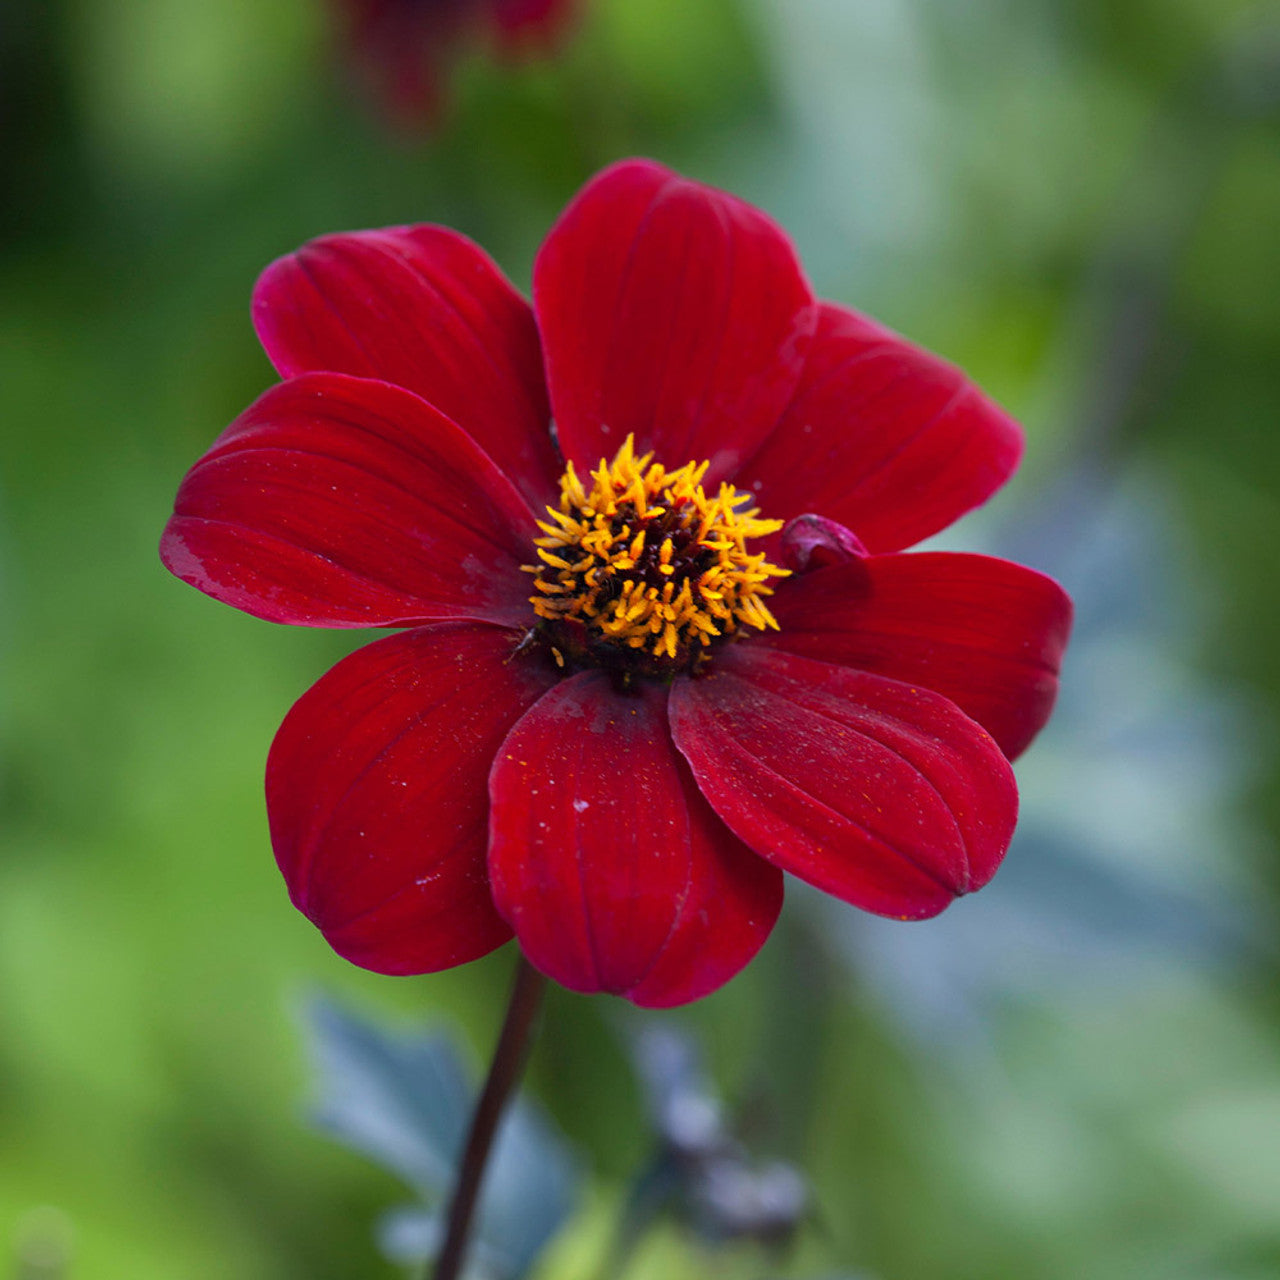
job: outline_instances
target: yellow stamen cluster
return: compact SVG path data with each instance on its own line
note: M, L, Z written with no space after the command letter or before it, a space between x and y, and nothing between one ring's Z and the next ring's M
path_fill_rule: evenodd
M536 540L540 564L525 567L536 576L532 602L539 617L553 623L569 624L593 651L600 645L673 664L694 659L719 639L734 634L742 624L761 630L778 627L763 598L772 593L771 580L789 573L746 549L749 541L780 530L783 521L759 519L747 496L724 482L710 498L701 485L709 463L691 463L669 472L649 454L637 457L630 435L611 463L602 460L585 485L570 462L562 478L559 508L547 508L551 521L538 523L545 536Z

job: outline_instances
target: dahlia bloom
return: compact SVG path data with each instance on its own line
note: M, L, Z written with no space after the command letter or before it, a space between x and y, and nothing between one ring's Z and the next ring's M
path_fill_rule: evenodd
M515 936L531 963L567 988L618 993L641 1005L673 1005L706 995L733 976L763 944L781 907L785 871L867 911L908 920L931 916L993 876L1012 835L1018 802L1010 764L1049 717L1070 621L1070 600L1043 574L985 555L902 551L986 499L1013 471L1023 447L1019 427L953 368L856 312L814 299L787 237L757 209L642 160L602 172L569 205L537 255L531 308L476 245L444 227L416 226L322 237L267 268L254 295L255 328L282 378L220 436L184 479L161 548L167 567L203 592L261 618L294 625L398 628L339 662L290 711L269 754L266 792L273 845L292 898L342 956L380 973L425 973L473 960Z
M513 53L554 42L580 0L335 0L350 58L357 72L370 82L390 115L410 124L430 117L439 106L443 79L460 46L473 33L488 32L501 51Z

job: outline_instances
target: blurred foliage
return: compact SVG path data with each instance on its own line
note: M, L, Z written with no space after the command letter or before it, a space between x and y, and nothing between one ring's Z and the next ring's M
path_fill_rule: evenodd
M1274 922L1279 883L1280 791L1269 760L1280 690L1273 546L1280 542L1280 129L1280 26L1266 8L1222 0L597 0L561 60L518 67L465 59L445 126L427 142L393 137L344 88L318 0L208 5L194 0L11 0L0 11L0 358L0 626L3 843L0 847L0 1234L20 1275L118 1280L381 1276L369 1231L399 1185L299 1124L305 1072L292 1004L315 982L356 1003L453 1022L481 1053L497 1030L510 956L422 980L377 979L343 964L289 905L267 847L260 767L289 702L360 637L276 629L215 605L163 574L154 547L178 478L218 430L273 378L248 326L248 290L263 264L311 235L340 228L436 219L476 236L521 283L546 225L589 172L621 154L647 153L764 204L792 229L820 291L863 307L962 363L1029 424L1029 463L1007 500L1031 502L1080 455L1104 473L1138 469L1169 505L1178 534L1157 566L1197 603L1198 677L1227 680L1253 716L1252 842L1224 827L1200 855L1258 884L1255 913ZM1251 952L1223 971L1174 966L1115 983L1093 970L999 1004L989 1069L958 1083L945 1039L921 1050L792 912L749 973L681 1018L698 1029L719 1087L761 1118L755 1149L799 1165L812 1180L818 1215L782 1274L859 1271L914 1280L1252 1280L1280 1271L1277 989L1274 956ZM545 1275L593 1277L627 1182L650 1153L642 1102L615 1028L617 1004L555 992L530 1082L598 1176L593 1198L545 1262ZM705 1276L704 1249L674 1225L647 1237L633 1276ZM759 1276L759 1255L732 1249L715 1257L721 1276ZM1171 633L1189 625L1176 598L1162 616Z
M379 1223L379 1238L386 1256L418 1266L437 1255L444 1239L444 1222L477 1096L450 1031L440 1026L424 1034L397 1032L326 1000L314 999L307 1012L318 1093L314 1121L335 1138L397 1174L418 1192L420 1203L395 1209ZM492 1280L523 1280L571 1214L580 1198L580 1173L575 1158L544 1115L525 1097L517 1097L506 1111L495 1138L477 1208L471 1257L476 1276Z

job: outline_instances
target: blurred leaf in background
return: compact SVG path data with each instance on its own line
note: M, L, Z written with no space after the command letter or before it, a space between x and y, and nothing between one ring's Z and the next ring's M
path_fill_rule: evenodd
M666 1211L675 1213L710 1246L743 1239L779 1248L789 1245L810 1208L809 1190L802 1173L786 1161L755 1161L731 1128L725 1105L707 1074L698 1045L690 1032L651 1018L633 1020L630 1049L656 1139L656 1151L633 1180L619 1222L612 1255L611 1274L621 1274L631 1253L655 1220Z
M383 1249L393 1261L418 1265L435 1254L442 1239L443 1213L453 1187L476 1094L451 1036L441 1029L423 1033L395 1033L319 997L309 1004L308 1021L319 1094L313 1118L331 1135L398 1174L422 1195L425 1207L399 1209L383 1218L379 1233ZM496 1280L521 1280L572 1213L579 1195L579 1171L572 1153L533 1103L517 1098L499 1127L478 1207L475 1237L475 1271Z

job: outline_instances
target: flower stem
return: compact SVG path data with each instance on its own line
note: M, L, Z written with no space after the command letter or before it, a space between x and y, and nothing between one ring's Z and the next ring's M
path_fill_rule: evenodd
M433 1273L434 1280L458 1280L468 1243L472 1218L482 1183L492 1142L507 1101L522 1071L528 1053L546 979L521 955L518 960L508 1007L485 1084L474 1113L449 1211L445 1239Z

